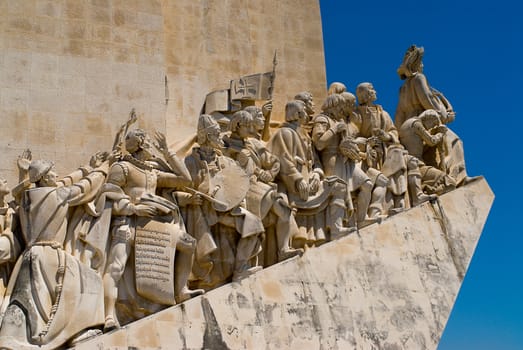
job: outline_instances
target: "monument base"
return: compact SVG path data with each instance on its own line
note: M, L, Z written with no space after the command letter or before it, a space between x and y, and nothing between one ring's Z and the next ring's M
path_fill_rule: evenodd
M491 207L494 197L486 181L482 178L439 197L433 204L429 202L388 218L381 223L366 227L358 232L309 250L301 257L296 257L265 269L247 279L221 287L186 302L130 324L118 330L76 345L75 349L279 349L436 349Z

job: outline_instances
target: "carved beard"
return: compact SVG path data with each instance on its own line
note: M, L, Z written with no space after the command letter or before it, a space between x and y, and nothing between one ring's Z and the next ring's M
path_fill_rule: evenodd
M224 147L224 143L221 137L215 137L217 138L212 137L208 139L209 145L211 148L216 149L220 149Z

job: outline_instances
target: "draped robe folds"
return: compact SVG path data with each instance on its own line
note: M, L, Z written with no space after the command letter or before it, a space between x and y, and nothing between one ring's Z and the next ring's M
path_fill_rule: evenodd
M42 346L41 349L52 349L64 344L67 340L86 329L103 325L104 321L102 280L99 275L63 249L68 224L67 215L72 191L67 187L41 187L26 191L23 196L20 212L20 219L23 235L28 247L17 262L8 290L9 303L7 307L0 331L0 347L21 349Z
M210 289L225 283L233 275L235 263L238 258L237 244L240 239L248 239L252 240L264 232L262 220L250 211L240 206L236 206L231 210L224 212L217 211L209 201L204 200L202 205L187 204L182 211L187 230L197 241L195 256L191 280L194 287ZM201 148L195 147L185 159L185 164L190 173L192 180L192 187L205 194L209 194L213 189L209 188L212 177L232 163L236 164L233 159L216 153L208 154ZM248 251L240 252L244 260L251 258L258 254L259 246L253 246Z
M399 100L395 116L395 124L398 131L404 122L409 119L418 116L427 109L433 109L439 112L441 120L444 124L451 123L453 119L447 110L452 108L449 103L442 94L435 92L429 85L426 78L423 74L418 72L406 79L400 90ZM444 137L444 147L446 151L444 156L445 170L459 185L467 176L464 157L463 144L459 137L449 128ZM429 165L435 166L434 152L431 154L424 155L423 161Z
M18 220L14 209L9 206L4 207L0 207L0 308L3 302L3 299L6 293L8 282L16 260L21 252L22 248L19 241L19 228L16 224ZM0 324L1 322L1 315L0 317Z
M334 196L338 196L343 206L347 190L339 191L341 182L346 189L346 184L336 176L327 177L322 181L318 192L310 195L306 200L301 199L296 185L304 179L308 184L313 173L318 173L323 178L323 173L318 156L313 149L310 137L300 128L295 128L291 123L285 123L272 137L267 146L271 153L279 156L280 162L280 171L277 178L282 192L287 193L290 205L297 209L296 220L302 235L307 237L309 242L322 241L326 238L325 228L327 224L325 210L330 204Z

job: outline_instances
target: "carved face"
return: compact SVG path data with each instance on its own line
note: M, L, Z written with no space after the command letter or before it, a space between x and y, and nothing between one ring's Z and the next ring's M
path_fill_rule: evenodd
M238 136L242 139L245 139L252 136L256 134L256 132L252 124L253 123L242 123L238 125L236 132Z
M353 100L345 100L345 102L343 104L343 112L344 116L346 116L350 115L353 111L355 107L355 101Z
M308 121L308 115L305 111L305 106L301 106L303 107L300 107L297 113L298 115L298 120L297 120L299 125L305 125Z
M152 158L153 154L153 147L151 139L146 135L141 146L142 153L145 155L145 159L149 159Z
M368 83L365 83L360 85L360 89L361 89L358 94L358 97L360 104L370 103L376 100L377 99L377 95L375 90L372 84Z
M7 183L8 182L4 179L1 179L0 177L0 196L4 196L8 194L9 193L9 189Z
M261 112L256 116L254 118L254 127L255 131L261 131L264 129L265 123L265 118L264 118L262 113Z
M305 112L309 115L313 115L315 112L315 105L311 94L310 98L306 99L305 104Z
M223 148L224 147L224 143L222 139L219 127L218 126L216 127L211 129L207 134L207 143L208 141L210 147L217 149Z
M56 187L57 185L57 179L58 177L54 170L50 170L41 178L40 182L41 186L46 187Z

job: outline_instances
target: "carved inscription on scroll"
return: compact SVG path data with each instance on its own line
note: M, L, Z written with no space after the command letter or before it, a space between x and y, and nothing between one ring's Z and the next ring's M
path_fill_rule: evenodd
M171 305L175 304L174 279L175 238L176 236L173 231L177 226L153 220L143 220L145 224L137 226L135 240L135 275L137 291L142 296L157 303Z

